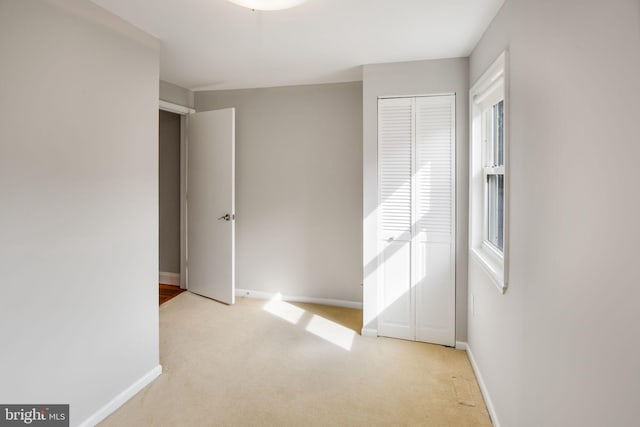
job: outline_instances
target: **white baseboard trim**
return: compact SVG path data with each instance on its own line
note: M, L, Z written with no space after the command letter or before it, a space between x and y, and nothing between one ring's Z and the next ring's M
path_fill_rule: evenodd
M378 337L378 333L377 329L367 328L362 328L361 333L362 336L367 337Z
M462 341L456 341L455 346L456 349L459 350L467 350L468 346L466 342Z
M159 283L171 285L180 286L180 274L178 273L164 272L160 272L159 275Z
M155 380L162 372L162 366L158 365L146 374L116 396L109 402L80 424L79 427L93 427L105 419L145 387Z
M487 407L493 426L500 427L500 423L491 398L488 390L481 374L470 347L467 342L466 349L467 355L470 361L472 368L474 372Z
M358 309L362 309L362 303L360 302L344 300L311 297L299 296L289 296L281 295L282 302L283 301L306 303L325 305L349 308ZM235 295L239 297L244 297L260 299L270 299L279 294L275 293L236 288Z

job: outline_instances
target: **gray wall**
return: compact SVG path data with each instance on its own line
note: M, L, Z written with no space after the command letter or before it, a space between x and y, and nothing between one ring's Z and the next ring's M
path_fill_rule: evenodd
M640 321L637 259L640 236L640 199L637 186L640 181L638 132L640 84L640 3L636 0L557 0L552 2L508 0L472 54L470 62L471 78L474 82L506 47L510 52L510 126L511 162L510 221L510 285L503 296L472 261L469 268L469 291L475 298L475 311L469 318L469 343L502 426L571 426L636 425L640 382L637 375L640 347L635 338Z
M223 91L196 92L195 97L197 112L235 106L237 127L236 142L237 283L237 287L268 292L280 292L284 295L302 296L360 301L362 297L361 213L362 205L361 159L362 147L362 84L350 83Z
M0 302L0 403L70 403L72 427L79 424L158 365L158 203L157 190L158 69L159 43L89 2L77 0L24 1L4 0L0 2L0 167L0 271L2 275Z
M468 115L469 65L467 57L454 59L434 60L384 64L365 65L363 71L363 99L364 115L363 119L364 145L363 153L364 207L362 218L364 223L365 307L377 307L377 295L375 265L378 243L375 237L377 224L374 213L377 207L378 192L377 167L377 97L383 96L420 95L451 93L456 93L456 187L457 192L456 239L456 341L466 341L467 309L468 188ZM376 311L365 309L365 328L377 329Z
M166 81L160 80L159 85L160 99L166 101L176 104L192 108L194 107L194 93L190 90Z
M180 136L181 132L180 125L181 120L180 115L160 110L159 115L159 264L161 272L180 273Z

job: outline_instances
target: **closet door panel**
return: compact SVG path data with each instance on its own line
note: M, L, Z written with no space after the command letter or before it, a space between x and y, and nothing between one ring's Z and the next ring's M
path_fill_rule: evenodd
M451 346L455 346L455 288L451 286L452 260L449 243L427 242L416 243L415 257L417 261L414 268L415 294L415 339L419 341Z
M455 258L454 235L455 213L455 96L416 97L415 177L414 202L415 224L413 248L412 277L412 285L415 291L415 324L416 340L452 346L455 346Z
M411 274L412 208L412 170L414 138L414 100L409 98L381 99L378 104L378 131L379 223L378 263L379 281L378 334L385 336L408 339L414 339L414 320L412 315Z
M412 315L412 302L410 285L411 281L411 242L394 240L383 245L381 273L381 281L384 285L382 289L382 300L384 304L380 313L378 329L379 335L410 340L414 340L414 327Z

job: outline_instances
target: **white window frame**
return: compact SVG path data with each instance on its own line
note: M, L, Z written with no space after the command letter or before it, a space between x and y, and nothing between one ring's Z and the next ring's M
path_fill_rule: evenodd
M508 207L509 181L509 153L508 98L507 61L508 55L505 50L477 81L470 90L470 221L469 247L471 259L483 269L502 294L506 291L508 284L508 235L509 211ZM503 247L502 251L488 240L488 204L487 174L503 174L504 190ZM492 144L487 133L488 121L486 111L502 99L503 103L504 166L495 167L486 160L492 157Z

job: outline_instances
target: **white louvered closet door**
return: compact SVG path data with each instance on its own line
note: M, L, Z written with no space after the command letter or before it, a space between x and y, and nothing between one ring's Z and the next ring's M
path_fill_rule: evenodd
M414 323L412 317L411 278L412 206L412 188L413 152L415 132L414 127L415 119L414 102L412 98L379 99L378 110L378 164L380 217L379 222L379 236L381 240L379 247L379 281L385 285L380 288L384 309L379 318L378 330L381 335L414 340Z
M380 249L380 312L378 329L380 335L455 346L455 247L454 243L455 205L455 95L407 98L380 99L378 112L379 134L379 195L380 219L379 223Z

